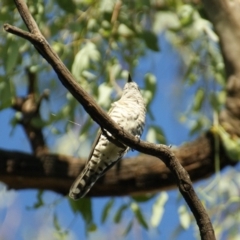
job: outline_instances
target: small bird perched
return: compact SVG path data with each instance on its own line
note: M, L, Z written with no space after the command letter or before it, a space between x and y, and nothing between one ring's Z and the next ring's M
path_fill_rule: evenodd
M95 140L87 162L84 169L76 179L70 189L69 195L72 199L76 200L85 196L97 180L109 169L116 163L125 155L130 148L121 143L114 143L109 140L100 129ZM109 112L109 116L121 127L126 131L129 132L136 137L140 139L145 123L145 119L146 111L145 104L137 84L133 82L129 74L128 81L124 87L121 98L117 101L113 103L111 108ZM109 136L113 136L111 134L106 131Z

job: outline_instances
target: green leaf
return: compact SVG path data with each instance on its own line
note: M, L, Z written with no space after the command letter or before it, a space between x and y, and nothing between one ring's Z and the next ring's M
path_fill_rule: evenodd
M37 128L42 128L46 126L47 124L47 122L46 122L40 118L38 117L36 117L32 119L31 122L32 125Z
M129 233L132 228L133 224L133 220L131 220L128 225L126 229L123 234L125 236Z
M149 195L134 196L132 196L132 199L136 201L137 202L141 203L142 202L146 202L153 198L155 195L156 194L150 194L152 195L147 194Z
M55 213L54 216L53 222L54 226L57 231L61 231L61 229L60 225L58 221L57 215Z
M190 133L190 135L193 135L200 131L203 127L203 125L201 119L197 119L194 124L191 128Z
M28 206L27 208L28 210L37 209L43 206L44 206L43 195L44 191L43 193L43 190L39 190L37 193L37 202L31 207Z
M69 198L69 202L72 210L73 210L74 213L79 213L83 218L88 226L92 223L93 220L92 215L92 208L91 199L89 198L83 198L78 201L75 201Z
M122 36L127 37L134 36L134 34L133 30L129 28L129 27L122 23L121 23L118 28L118 34L120 35L124 35Z
M126 204L122 204L124 205L121 205L119 209L117 211L114 217L114 221L115 223L119 223L121 220L123 212L128 208L128 205Z
M219 134L223 144L224 148L226 152L226 153L231 160L236 161L240 161L240 138L229 136L231 135L227 133L223 127L220 126L219 125L215 131Z
M88 233L89 232L93 232L97 230L97 228L96 224L92 223L90 223L87 228Z
M114 199L113 198L109 200L106 204L103 210L101 218L101 222L104 223L106 220L112 207L114 203Z
M84 45L83 45L81 49L75 56L74 61L72 65L72 72L74 76L78 79L79 79L81 75L83 70L89 69L90 67L91 62L93 62L95 63L100 61L101 59L101 55L97 48L97 46L93 43L89 41Z
M193 111L198 112L201 108L204 100L205 94L203 89L201 88L199 88L196 93L195 96L194 100L193 107L192 106Z
M225 91L222 91L218 92L212 92L210 95L210 101L211 105L213 108L215 110L219 112L220 111L223 104L225 103L226 99L226 93Z
M75 3L71 0L66 0L68 1L64 0L58 0L56 1L57 3L61 8L63 10L69 13L75 13L77 8L76 7Z
M161 221L165 208L164 208L166 201L167 203L168 198L168 194L165 192L164 192L160 194L153 205L152 208L151 224L153 227L157 227Z
M58 218L56 214L54 214L53 223L55 230L56 228L56 232L55 234L57 238L55 239L62 240L66 240L68 235L68 231L65 230L65 231L62 230L58 220Z
M108 108L110 106L111 102L111 95L113 91L113 88L109 86L106 82L105 82L101 84L98 89L98 101L97 99L98 104L104 108Z
M5 65L5 69L7 74L11 73L14 68L16 65L19 55L19 46L18 41L10 40L9 44L7 48L7 55L5 61L4 60Z
M147 73L144 77L145 84L145 88L150 91L152 92L153 96L155 95L157 88L157 81L156 76L150 73Z
M190 225L191 221L191 218L189 213L185 205L183 205L179 207L178 212L181 226L185 229L188 229Z
M145 75L144 80L145 84L145 88L146 89L142 90L142 94L145 101L147 105L147 107L148 107L154 98L157 88L157 81L156 77L152 74L149 73Z
M149 127L146 137L146 139L148 142L157 143L166 144L166 139L164 133L160 127L156 126L152 125L154 126Z
M153 32L146 30L142 32L141 36L145 42L148 48L154 51L158 51L160 50L158 44L158 39L156 35Z
M190 25L192 24L194 20L193 15L194 17L194 10L192 6L190 5L184 4L186 5L182 5L179 9L178 13L181 25L185 27Z
M192 126L190 131L190 135L193 135L204 129L206 129L210 127L211 123L209 119L205 116L204 115L200 115L194 122L193 126Z
M6 77L5 78L1 77L0 78L0 97L1 95L0 102L0 110L11 107L12 103L12 97L11 84L10 80Z
M148 226L144 218L140 208L139 207L137 203L134 202L130 204L132 205L130 206L135 216L140 224L141 225L146 229L148 229Z

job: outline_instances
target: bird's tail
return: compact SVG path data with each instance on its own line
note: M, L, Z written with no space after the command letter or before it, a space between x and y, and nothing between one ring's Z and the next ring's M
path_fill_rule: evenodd
M69 196L70 197L75 200L76 200L85 196L97 180L98 179L98 175L95 173L91 171L93 171L90 167L89 169L89 164L87 164L82 172L76 179L72 185L70 189Z

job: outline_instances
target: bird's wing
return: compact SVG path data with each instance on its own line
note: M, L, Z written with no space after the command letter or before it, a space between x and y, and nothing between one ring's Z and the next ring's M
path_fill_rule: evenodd
M97 133L96 137L92 145L92 147L88 158L87 163L89 162L91 158L95 148L99 140L102 133L101 129L99 129Z
M101 136L102 132L102 131L100 128L97 133L96 137L92 145L92 147L88 158L87 163L88 163L91 158L95 148ZM111 113L114 107L115 106L111 107L108 113L108 115Z

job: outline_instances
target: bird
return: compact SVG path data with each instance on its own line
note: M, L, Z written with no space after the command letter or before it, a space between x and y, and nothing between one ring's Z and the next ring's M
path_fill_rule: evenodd
M83 170L76 179L73 183L70 189L69 193L69 197L75 200L82 198L86 195L98 179L102 176L128 152L130 148L122 143L115 141L111 141L106 135L113 137L109 132L100 129L98 133L94 142L87 161L85 166ZM129 73L128 80L123 89L121 98L117 101L111 104L111 108L108 113L111 119L117 123L121 128L130 133L137 138L141 139L140 138L144 129L146 113L146 106L138 85L134 82Z

